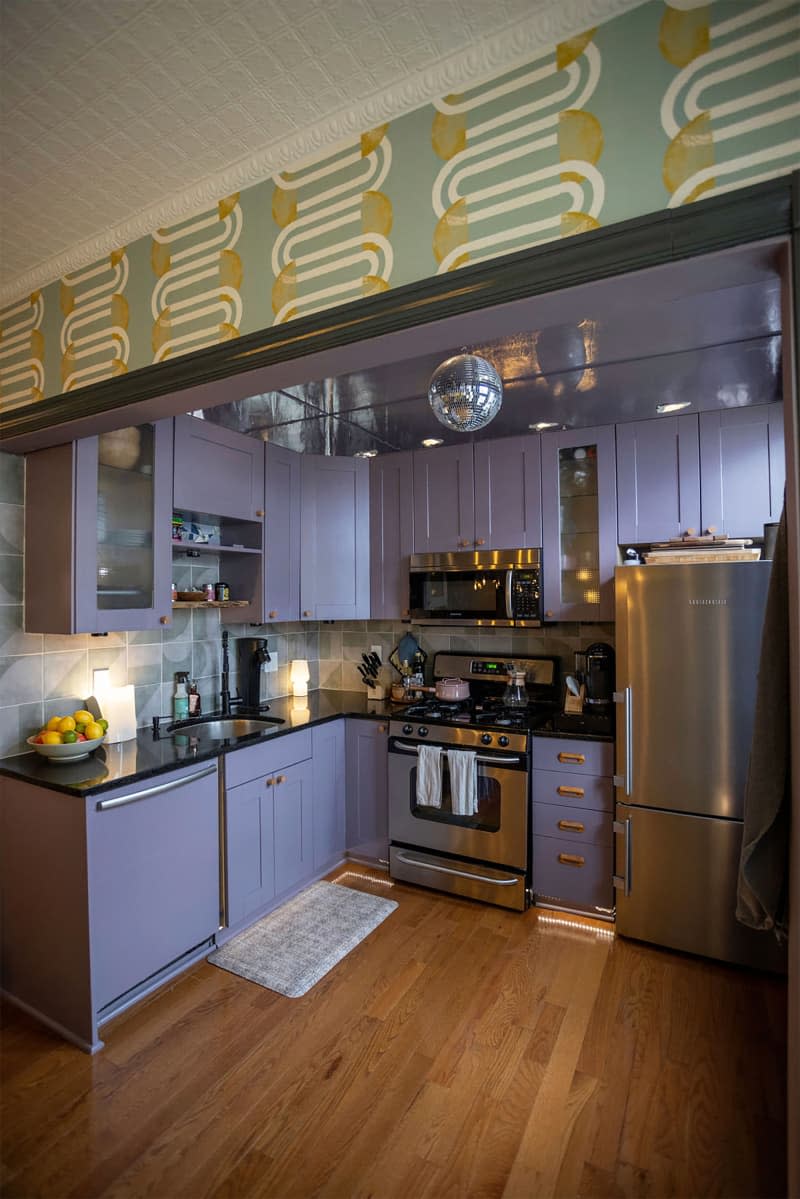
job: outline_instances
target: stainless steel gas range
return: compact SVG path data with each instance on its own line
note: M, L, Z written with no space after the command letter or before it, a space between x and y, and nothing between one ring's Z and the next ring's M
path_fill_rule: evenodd
M434 661L434 680L457 677L470 683L470 699L448 702L432 698L413 703L389 723L389 808L390 872L393 877L523 911L530 901L530 772L532 731L552 717L559 697L559 659L551 657L528 658L470 654L438 653ZM525 703L508 706L503 700L512 666L525 671Z

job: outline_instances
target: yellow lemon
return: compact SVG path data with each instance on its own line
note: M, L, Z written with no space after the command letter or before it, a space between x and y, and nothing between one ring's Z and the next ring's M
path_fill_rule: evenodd
M46 729L49 731L59 731L59 727L63 718L59 716L54 716L47 722Z
M42 744L53 745L62 743L62 738L60 732L54 731L49 731L42 734L41 741Z
M64 717L60 722L58 726L58 731L61 733L65 733L74 731L76 726L75 720L71 717Z
M86 725L84 732L85 737L89 740L93 740L104 736L104 731L102 727L99 723L92 721Z
M93 718L92 714L86 710L77 710L73 712L73 718L76 724L83 724L92 723Z

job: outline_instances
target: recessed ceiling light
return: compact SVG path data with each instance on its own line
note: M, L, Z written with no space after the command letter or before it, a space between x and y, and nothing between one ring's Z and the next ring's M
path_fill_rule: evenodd
M538 422L527 427L531 430L539 432L547 429L556 428L558 423L554 422Z
M378 451L374 449L370 450L360 451L354 453L355 457L370 459L378 455Z
M656 411L660 414L666 414L681 410L691 406L691 401L685 401L683 402L659 403L656 407Z
M443 444L443 439L431 438L427 438L422 440L422 446L429 448L437 446Z

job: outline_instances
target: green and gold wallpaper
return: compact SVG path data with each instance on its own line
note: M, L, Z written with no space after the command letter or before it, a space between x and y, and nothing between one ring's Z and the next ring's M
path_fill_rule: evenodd
M800 7L795 0L734 1L649 0L638 7L536 55L523 65L426 105L235 194L221 197L214 206L140 240L9 305L0 314L0 405L5 411L275 324L483 260L769 179L800 167Z

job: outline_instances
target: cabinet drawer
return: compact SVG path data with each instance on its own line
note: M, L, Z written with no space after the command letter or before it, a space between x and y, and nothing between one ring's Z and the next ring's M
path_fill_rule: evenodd
M304 730L234 751L225 757L225 769L226 787L231 788L312 757L312 739L311 730Z
M540 770L533 770L532 792L534 805L545 804L584 809L594 809L609 812L613 810L613 785L611 777L584 775L562 771Z
M579 843L609 846L613 845L612 832L612 813L591 808L580 812L569 806L538 803L533 808L533 828L534 836L554 837Z
M577 846L574 841L543 836L535 836L533 844L533 889L538 901L557 901L565 906L611 909L614 903L612 878L613 851L611 846L586 845Z
M611 776L613 772L614 748L612 742L596 742L567 739L538 737L533 740L533 765L535 769L552 770L565 770L583 774L606 775Z

